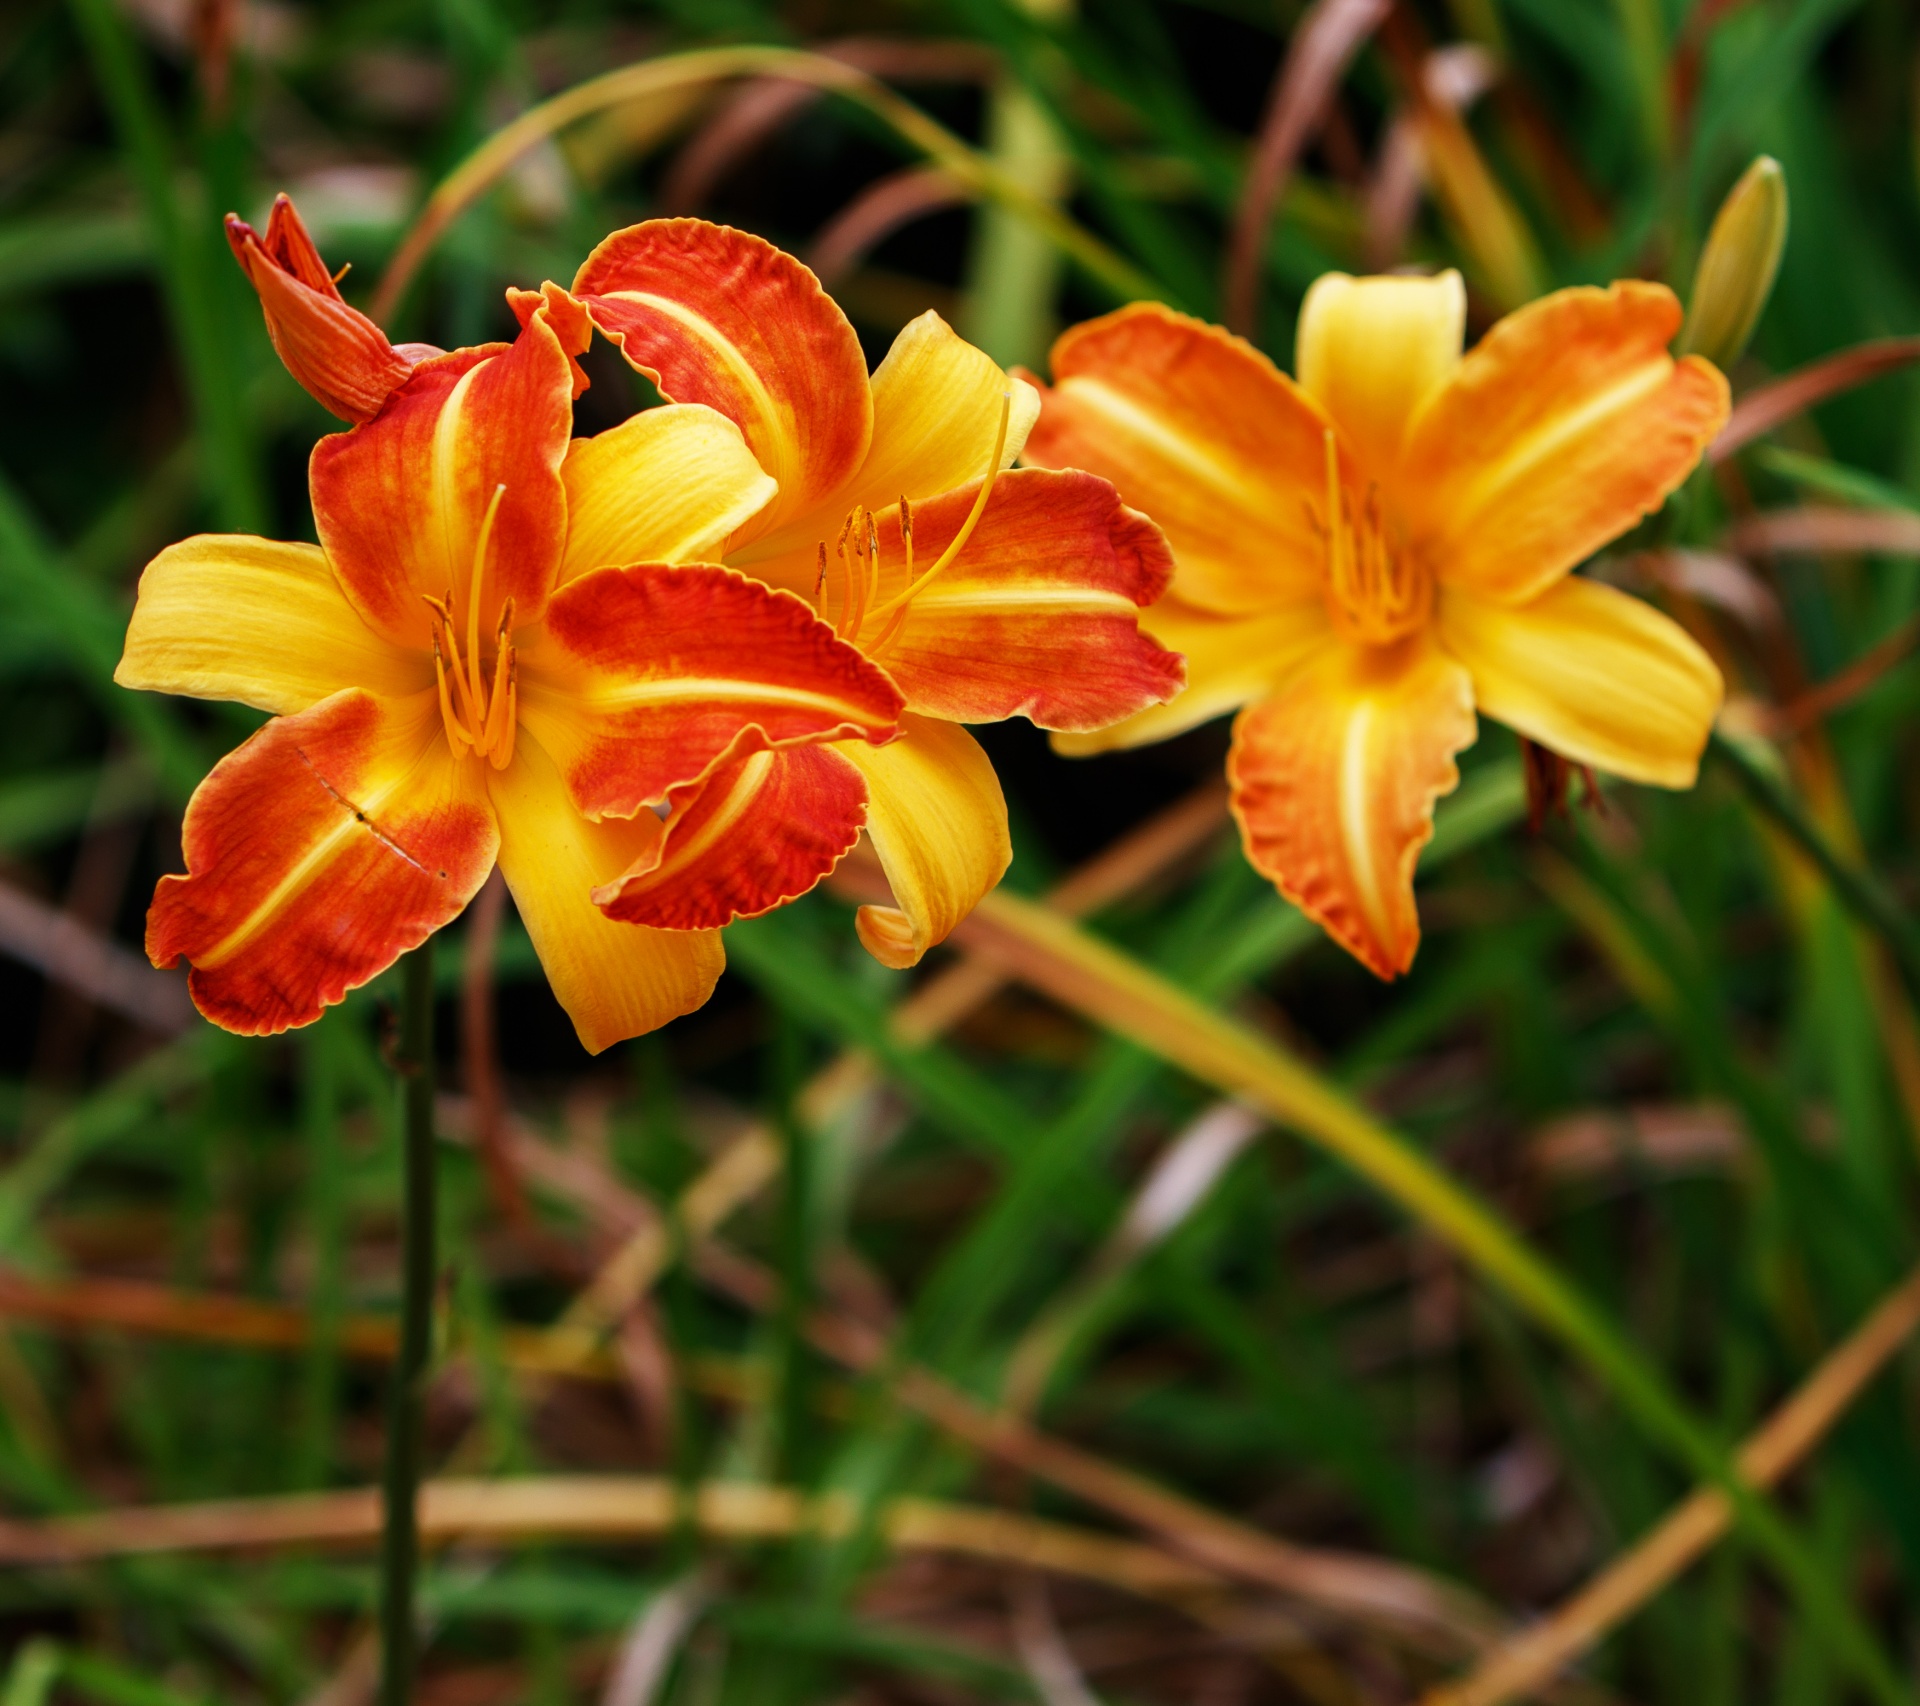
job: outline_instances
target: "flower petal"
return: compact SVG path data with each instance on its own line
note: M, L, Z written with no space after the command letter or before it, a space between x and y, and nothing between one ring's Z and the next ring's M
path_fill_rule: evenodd
M272 1034L310 1022L458 914L492 868L498 838L477 763L455 760L447 747L433 693L392 701L352 688L268 725L214 767L190 801L182 829L187 875L162 877L148 918L147 952L159 967L189 960L192 997L203 1014L226 1029L249 1035Z
M846 499L877 510L895 504L902 495L916 503L985 476L998 435L1003 398L1010 404L1007 432L999 466L1006 469L1016 460L1040 412L1039 394L1031 384L1008 375L992 358L959 336L931 309L905 325L871 378L873 425L871 447Z
M869 952L884 964L900 970L916 964L929 948L943 940L1001 878L1012 858L1005 805L996 774L985 753L965 730L953 724L909 713L902 720L900 738L884 748L845 742L832 749L865 774L869 792L867 833L890 882L896 906L862 906L856 917L857 932Z
M513 345L464 350L422 362L372 423L319 441L310 460L310 484L319 535L348 598L369 624L394 642L425 650L432 644L427 596L450 599L457 632L465 633L477 549L495 492L501 493L490 531L479 604L479 633L491 640L505 600L512 598L516 627L538 620L557 571L565 535L566 501L560 473L572 426L569 358L544 312L536 312Z
M244 703L276 714L302 711L343 688L361 686L385 697L402 697L432 686L431 670L424 656L400 649L368 627L344 597L323 553L315 546L234 535L200 535L166 548L144 570L115 682L124 687Z
M630 822L590 823L575 810L554 760L522 729L511 766L487 776L500 824L499 860L515 903L553 988L588 1052L599 1053L615 1042L650 1031L706 1002L725 964L720 935L710 931L658 931L610 921L591 903L591 891L626 868L660 832L651 814Z
M902 707L901 695L883 672L846 644L799 599L723 567L646 564L592 572L568 583L553 597L545 628L520 656L519 716L558 764L578 808L591 817L628 817L665 797L672 786L697 779L749 727L774 746L839 738L888 739Z
M1728 389L1720 372L1695 356L1675 364L1666 347L1682 321L1679 303L1663 285L1627 280L1605 289L1582 287L1555 292L1506 317L1471 351L1414 422L1395 496L1410 537L1439 577L1483 596L1517 604L1533 597L1657 506L1682 483L1727 417Z
M1576 763L1590 764L1634 781L1672 788L1692 787L1702 751L1725 694L1720 672L1705 651L1671 619L1639 599L1588 579L1571 576L1522 607L1496 604L1452 588L1442 590L1439 611L1440 642L1471 673L1478 709Z
M873 420L865 360L853 328L804 264L758 237L696 219L661 219L627 228L606 238L584 262L573 285L599 327L670 401L707 404L738 423L761 466L778 482L779 495L746 530L755 538L813 509L847 482L867 454Z
M573 439L561 471L566 488L568 535L558 580L561 584L593 569L642 562L717 560L729 535L765 506L777 490L774 480L762 471L733 421L702 405L682 404L649 409L594 437Z
M950 566L908 605L895 636L876 654L915 710L954 721L987 722L1022 714L1045 728L1094 729L1175 696L1185 681L1178 657L1140 631L1138 611L1162 594L1174 570L1163 536L1150 520L1124 505L1109 482L1086 473L1019 470L1001 476L976 527ZM915 561L923 572L940 558L967 518L979 491L979 480L912 509ZM890 598L908 585L898 506L879 517L883 597ZM870 618L862 634L885 633Z
M1323 603L1319 600L1247 617L1224 617L1191 606L1170 595L1140 614L1141 628L1186 660L1187 686L1177 697L1094 732L1055 734L1052 745L1065 756L1083 756L1166 740L1272 693L1305 661L1336 642Z
M1237 721L1227 769L1247 857L1287 897L1379 976L1389 979L1410 967L1420 938L1412 884L1419 849L1431 838L1434 802L1459 782L1453 755L1475 739L1472 685L1465 668L1419 637L1391 649L1338 645L1301 671L1276 694L1246 709Z
M1310 286L1302 305L1296 337L1296 369L1300 385L1335 419L1364 468L1377 480L1386 478L1397 464L1407 428L1418 406L1446 379L1460 361L1467 303L1461 275L1451 268L1435 277L1323 275Z
M259 296L271 341L291 375L327 410L351 422L364 422L377 414L391 392L407 379L412 365L370 318L347 305L287 195L275 199L264 239L236 215L228 214L225 229L233 254Z
M828 745L769 750L750 740L741 742L701 781L672 790L673 811L665 826L664 845L594 892L593 899L611 919L677 930L712 928L765 912L812 889L854 847L866 818L867 786L859 770Z
M1055 387L1042 391L1042 412L1023 453L1031 466L1082 468L1113 481L1125 501L1150 516L1165 532L1178 565L1174 590L1189 603L1230 615L1318 595L1325 551L1314 517L1324 506L1326 422L1310 399L1252 346L1221 329L1144 302L1070 329L1054 344Z

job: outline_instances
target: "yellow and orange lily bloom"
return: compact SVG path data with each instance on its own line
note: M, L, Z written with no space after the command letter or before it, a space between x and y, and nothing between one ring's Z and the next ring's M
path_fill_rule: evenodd
M962 725L1023 715L1051 730L1093 730L1172 698L1184 682L1181 660L1141 632L1138 616L1165 588L1173 565L1160 531L1095 474L1008 470L1038 414L1037 395L928 312L907 325L870 379L854 328L801 262L757 238L698 220L657 220L612 235L586 260L572 289L596 323L669 398L708 405L733 420L780 490L728 540L723 561L805 598L897 686L907 706L900 739L884 746L852 741L768 756L765 785L817 826L836 821L848 849L863 826L888 878L896 905L862 907L856 923L864 945L888 966L908 967L952 929L1004 872L1010 855L1004 802L990 762ZM600 891L609 914L650 923L725 923L722 913L664 912L648 876ZM751 827L772 814L736 795L734 822ZM819 872L831 868L834 836L820 838Z
M724 963L717 931L653 929L609 920L590 900L598 885L666 862L669 802L766 754L825 739L884 742L895 734L902 699L888 679L798 599L707 561L775 490L731 422L699 405L658 409L616 445L570 438L577 356L592 334L578 303L554 286L512 297L524 327L516 340L419 360L364 423L317 444L309 475L320 546L205 535L167 549L145 570L117 679L130 687L241 701L275 715L201 783L184 817L185 875L162 878L148 920L148 952L159 966L186 959L200 1011L229 1030L262 1035L309 1022L460 912L498 861L556 992L590 1050L655 1027L705 1001ZM780 855L736 837L722 880L778 890ZM575 464L624 467L625 481L578 490ZM339 366L362 375L361 346L345 346ZM677 881L717 880L682 857Z
M1029 462L1102 472L1165 528L1178 564L1171 594L1143 618L1150 631L1188 655L1191 685L1183 698L1097 733L1056 739L1081 754L1157 740L1237 708L1228 770L1234 809L1251 863L1380 976L1405 972L1419 944L1412 875L1438 799L1458 783L1455 755L1476 739L1476 708L1568 760L1662 787L1689 787L1724 689L1715 665L1675 623L1639 600L1569 571L1662 502L1686 477L1727 416L1727 383L1709 363L1668 353L1682 314L1669 290L1643 281L1560 291L1507 316L1463 356L1464 287L1451 271L1436 278L1323 276L1309 292L1299 321L1297 382L1240 338L1154 305L1136 305L1067 331L1052 350L1054 381L1025 452Z

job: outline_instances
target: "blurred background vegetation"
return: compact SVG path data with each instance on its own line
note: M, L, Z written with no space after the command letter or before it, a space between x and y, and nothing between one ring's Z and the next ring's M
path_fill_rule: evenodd
M1291 913L1243 863L1218 795L1224 723L1147 752L1069 763L1025 725L984 730L1014 811L1017 894L1062 893L1094 933L1343 1087L1497 1209L1729 1449L1797 1390L1806 1427L1748 1472L1781 1482L1773 1540L1708 1512L1692 1551L1634 1553L1693 1484L1607 1368L1540 1333L1514 1294L1301 1135L958 949L905 976L867 962L834 891L728 933L732 970L704 1011L589 1061L494 890L442 952L443 1284L429 1464L488 1483L429 1559L424 1702L1397 1703L1445 1684L1624 1555L1633 1592L1594 1616L1550 1698L1725 1705L1903 1697L1920 1662L1920 1462L1911 1358L1920 1028L1895 958L1722 768L1680 797L1620 787L1530 829L1515 743L1488 727L1421 869L1425 944L1410 978L1381 986ZM304 459L331 422L280 370L218 222L289 190L361 304L434 184L516 114L608 69L715 44L805 46L866 70L961 141L933 164L870 104L762 78L691 81L595 111L522 155L447 228L386 329L451 347L511 333L502 288L571 274L609 229L665 212L738 223L811 260L879 355L909 317L934 307L1001 360L1040 366L1056 329L1141 292L1217 320L1241 222L1244 322L1283 365L1301 292L1321 270L1461 265L1477 330L1542 289L1635 274L1687 288L1714 208L1757 152L1783 165L1792 233L1735 397L1815 359L1920 328L1920 14L1905 0L1428 0L1300 7L1285 0L11 0L0 16L0 1701L332 1703L369 1698L370 1516L398 1272L390 978L298 1036L245 1043L211 1032L137 952L153 879L178 867L181 805L247 715L120 693L109 681L138 569L163 544L200 528L312 538ZM1917 900L1920 392L1881 343L1592 567L1685 620L1728 672L1728 730L1843 858ZM601 344L577 430L599 431L645 400ZM1831 1357L1865 1319L1883 1331L1846 1380ZM203 1501L197 1540L144 1510ZM1075 256L1036 230L1033 207L1058 209ZM1244 211L1263 146L1273 213Z

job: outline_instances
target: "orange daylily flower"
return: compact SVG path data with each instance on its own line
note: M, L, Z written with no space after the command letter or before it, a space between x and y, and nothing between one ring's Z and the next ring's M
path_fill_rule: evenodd
M768 757L765 787L818 828L837 821L840 835L817 838L821 876L863 827L887 874L896 905L862 907L856 924L865 946L888 966L910 966L947 934L1004 872L1011 854L1003 796L986 756L961 725L1024 715L1047 729L1092 730L1171 698L1184 681L1180 659L1140 632L1138 612L1161 594L1173 569L1161 532L1094 474L1009 469L1038 413L1037 395L927 312L906 327L871 378L853 327L801 262L757 238L700 220L653 220L608 237L582 266L572 289L595 322L670 399L708 404L733 420L780 489L775 499L734 531L723 561L806 598L896 684L907 706L900 739L884 746L849 741ZM704 910L665 910L648 874L599 893L610 915L653 923L725 923L724 896ZM733 796L724 814L735 826L763 826L773 805Z
M584 496L573 488L574 454L593 460L595 440L570 441L575 356L592 334L579 305L554 286L512 298L524 325L517 340L421 360L368 422L317 444L309 475L320 546L206 535L166 549L144 572L117 680L130 687L245 701L275 718L215 768L191 799L182 833L188 874L162 878L148 921L148 951L157 965L186 960L200 1011L229 1030L262 1035L309 1022L460 912L498 860L556 992L592 1051L701 1005L723 968L718 932L658 930L609 920L590 893L623 873L656 869L670 851L662 813L679 792L810 741L891 739L902 704L894 685L799 600L702 559L767 502L774 489L731 422L699 405L654 410L624 445L631 479ZM734 869L780 861L744 837L729 852Z
M1675 623L1642 602L1569 571L1662 502L1683 481L1727 416L1727 383L1709 363L1668 353L1682 311L1664 286L1634 281L1556 292L1509 315L1463 356L1464 289L1453 272L1433 278L1323 276L1309 291L1299 322L1297 382L1243 340L1155 305L1135 305L1065 332L1051 352L1054 377L1026 458L1100 471L1165 527L1178 563L1172 592L1142 622L1188 656L1192 686L1178 702L1057 745L1081 753L1157 740L1237 708L1228 779L1249 860L1381 977L1406 971L1419 944L1412 878L1437 799L1458 784L1454 756L1476 738L1475 707L1569 760L1663 787L1689 787L1724 689L1713 662Z
M328 411L355 424L370 420L420 360L443 353L433 346L418 344L392 345L372 319L346 303L289 197L283 193L275 198L264 237L231 212L224 223L230 247L260 298L270 338L292 376Z

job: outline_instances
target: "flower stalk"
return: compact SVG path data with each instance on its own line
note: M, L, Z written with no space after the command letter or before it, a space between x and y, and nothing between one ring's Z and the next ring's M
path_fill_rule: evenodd
M419 1555L417 1500L421 1466L423 1394L429 1357L435 1262L436 1192L433 1121L433 1000L432 937L404 957L401 1023L395 1061L402 1088L402 1141L403 1165L401 1338L390 1386L383 1494L379 1620L381 1637L380 1706L409 1706L417 1658L415 1605Z
M1750 805L1782 831L1819 870L1842 905L1886 945L1911 1000L1920 1008L1920 934L1899 903L1873 873L1858 868L1841 857L1808 814L1783 785L1740 744L1715 731L1706 751L1732 778Z

